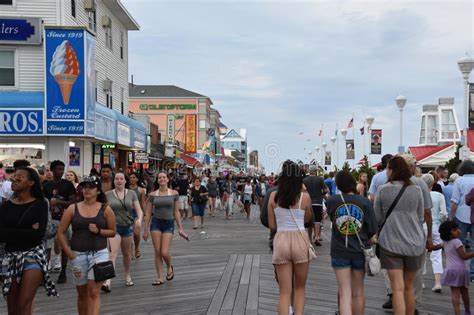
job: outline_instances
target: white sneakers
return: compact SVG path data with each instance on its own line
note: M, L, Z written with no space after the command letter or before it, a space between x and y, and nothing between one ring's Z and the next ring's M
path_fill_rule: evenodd
M441 293L442 289L441 285L435 285L432 289L433 292L437 293Z

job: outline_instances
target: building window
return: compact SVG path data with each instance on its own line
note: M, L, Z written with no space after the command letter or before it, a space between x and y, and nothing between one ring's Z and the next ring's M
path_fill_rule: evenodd
M13 5L13 0L0 0L0 5Z
M441 113L441 131L442 129L441 139L453 140L457 138L457 128L455 120L453 111L451 110L442 110Z
M95 70L95 100L97 103L98 97L98 91L97 87L98 77L98 72L99 71Z
M109 24L106 28L105 26L105 33L106 47L111 50L112 50L112 23L110 19L109 20Z
M4 50L0 52L0 86L4 86L13 87L15 86L15 51L8 51Z
M89 30L93 31L95 34L97 30L97 25L96 12L94 11L89 11L88 14L88 26Z
M71 13L72 17L74 17L75 19L76 15L76 2L75 0L71 0Z
M122 32L120 32L120 58L123 59L124 59L124 33Z
M419 143L421 144L425 144L426 142L426 116L422 116L422 119L420 131L420 139Z
M124 88L121 88L121 113L124 114Z

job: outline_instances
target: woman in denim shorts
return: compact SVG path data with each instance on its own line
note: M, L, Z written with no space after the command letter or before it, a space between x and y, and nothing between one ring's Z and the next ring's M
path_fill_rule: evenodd
M146 217L143 237L146 242L150 231L155 253L155 264L158 277L152 284L155 285L160 285L164 283L163 270L163 260L167 267L166 281L171 281L174 277L174 269L171 263L170 250L171 243L174 231L174 219L178 226L179 235L185 239L189 240L183 229L179 208L179 195L177 191L168 188L169 179L166 173L159 173L156 181L154 185L155 189L150 195L145 209Z
M100 314L100 289L103 282L96 282L94 278L93 268L94 264L109 261L109 253L107 247L107 238L114 237L116 232L116 225L114 212L107 204L106 198L102 191L98 177L92 176L85 178L80 184L83 189L83 201L68 207L63 216L58 228L57 238L62 248L69 259L73 274L74 280L78 294L78 301L77 305L79 314ZM71 238L70 243L66 240L65 233L71 225L73 232Z
M132 252L133 234L134 228L140 228L143 220L143 212L138 198L135 192L125 188L127 181L126 175L122 172L116 172L114 179L115 188L105 193L110 207L114 212L116 219L116 235L109 240L110 250L111 252L110 257L115 266L116 258L121 247L125 277L125 285L129 287L134 285L131 275L131 262ZM103 287L103 291L110 292L110 287L111 281L107 280ZM132 217L135 210L137 217Z
M327 209L332 221L331 250L330 254L332 266L335 271L338 286L339 300L339 310L341 314L360 314L364 314L365 309L364 288L365 262L364 254L356 234L357 232L362 242L366 245L370 245L370 240L377 230L377 226L373 209L370 202L367 198L357 194L357 184L351 173L347 171L341 171L337 173L336 180L337 188L341 191L341 195L334 195L329 198L327 202Z

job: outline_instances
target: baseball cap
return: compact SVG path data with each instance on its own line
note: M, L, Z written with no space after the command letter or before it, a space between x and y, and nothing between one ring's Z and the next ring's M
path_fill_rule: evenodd
M309 172L317 172L318 168L317 165L312 164L312 165L309 166Z
M414 156L408 153L407 153L400 155L400 156L405 159L406 163L409 165L416 165L416 161L417 162Z
M79 185L81 186L90 185L96 187L100 187L100 181L98 177L93 175L91 176L84 176L82 179L82 180Z

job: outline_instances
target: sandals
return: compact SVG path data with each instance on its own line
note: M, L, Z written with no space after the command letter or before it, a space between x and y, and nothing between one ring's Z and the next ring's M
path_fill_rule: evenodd
M141 253L140 250L136 250L135 253L135 258L137 258L137 259L141 257Z
M170 268L171 270L171 274L168 273L166 277L166 280L169 281L173 280L174 276L174 268L171 264Z
M131 280L126 280L125 285L129 287L134 286L134 282Z
M101 286L101 290L106 293L110 293L111 292L111 288L107 285L104 284Z
M154 286L158 286L164 284L164 282L160 280L156 280L151 284Z

